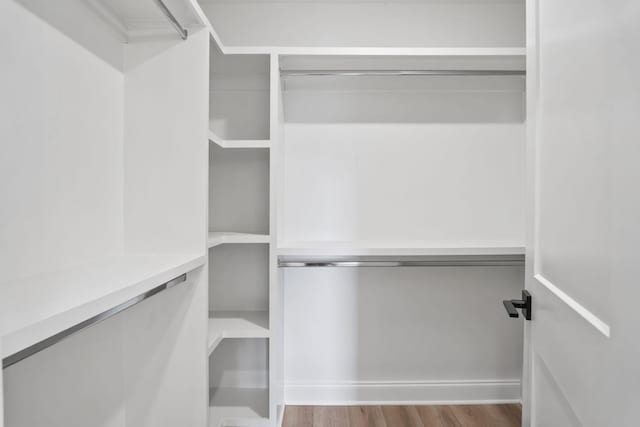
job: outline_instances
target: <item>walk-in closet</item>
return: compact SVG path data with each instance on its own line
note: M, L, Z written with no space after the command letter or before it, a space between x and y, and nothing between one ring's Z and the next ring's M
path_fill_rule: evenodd
M637 324L634 249L640 241L640 200L636 194L640 101L637 81L640 8L629 2L513 0L0 0L0 271L0 427L580 427L637 426Z

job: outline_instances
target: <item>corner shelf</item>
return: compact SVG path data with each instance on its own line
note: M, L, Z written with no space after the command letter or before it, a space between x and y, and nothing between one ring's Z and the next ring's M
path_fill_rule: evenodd
M209 141L217 145L222 148L271 148L271 140L235 140L225 139L217 135L211 131L209 131Z
M269 391L265 388L212 388L210 391L209 422L209 427L225 427L229 426L256 427L265 427L269 426L268 410L269 404Z
M209 232L207 241L209 249L223 244L259 244L263 243L265 244L270 243L270 235L266 234L238 233L239 232Z
M212 311L209 313L208 330L208 354L210 355L224 338L270 338L270 332L268 326L269 313L265 311Z

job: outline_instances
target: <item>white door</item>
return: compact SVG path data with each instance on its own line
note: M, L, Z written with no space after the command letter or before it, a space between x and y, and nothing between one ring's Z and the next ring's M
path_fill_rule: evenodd
M531 202L526 286L533 298L532 322L525 322L525 364L523 425L563 427L582 426L613 427L640 426L640 0L527 0L528 42L528 147Z
M4 425L3 402L4 404L3 395L3 381L2 379L3 375L3 371L1 366L0 367L0 427L3 427ZM2 354L2 346L0 341L0 354ZM1 365L1 360L0 359L0 363Z

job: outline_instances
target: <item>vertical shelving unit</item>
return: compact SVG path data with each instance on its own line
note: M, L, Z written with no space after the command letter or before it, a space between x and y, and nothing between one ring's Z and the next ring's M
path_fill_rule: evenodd
M210 400L209 423L210 427L233 426L255 426L270 425L269 357L270 345L270 275L272 259L271 194L271 106L270 55L224 55L211 39L210 59L209 176L209 317L208 340Z

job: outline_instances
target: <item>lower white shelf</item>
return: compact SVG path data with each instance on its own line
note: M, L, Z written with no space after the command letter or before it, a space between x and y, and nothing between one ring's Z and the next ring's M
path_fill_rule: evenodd
M9 356L115 307L185 273L204 265L206 259L204 254L174 254L172 255L121 255L96 260L76 267L5 282L0 285L0 339L3 343L2 359Z
M306 242L282 242L278 247L278 255L285 256L411 256L468 256L491 255L499 256L524 255L525 251L524 245L520 242L443 242L421 241L308 241Z
M210 391L209 422L209 427L234 427L238 426L247 427L265 427L269 425L269 391L265 388L212 388Z
M259 243L270 243L270 236L267 234L253 234L249 233L227 232L208 232L208 249L222 244L233 243L242 243L246 244Z
M268 321L269 317L267 311L213 311L209 313L208 338L208 353L211 354L224 338L269 338L270 334L268 326Z

